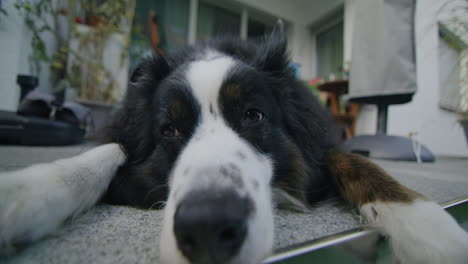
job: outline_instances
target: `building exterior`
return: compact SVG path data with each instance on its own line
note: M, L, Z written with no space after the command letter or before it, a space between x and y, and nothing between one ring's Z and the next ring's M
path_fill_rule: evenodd
M352 62L351 51L355 7L358 0L333 0L321 1L299 0L286 1L278 0L163 0L145 1L139 0L137 4L135 20L143 25L147 22L145 15L150 9L156 11L161 27L161 46L165 51L169 52L183 45L214 36L221 32L229 32L244 39L259 37L270 30L279 17L285 22L288 30L290 54L300 78L304 80L310 80L320 76L328 78L339 74L339 68ZM438 155L468 156L467 144L455 112L443 106L447 98L447 86L459 85L458 81L452 82L450 78L457 78L459 69L449 70L452 64L460 58L460 51L453 50L442 38L440 32L440 22L453 14L455 7L460 12L467 12L466 1L460 0L421 0L417 2L415 23L418 90L410 103L389 107L388 133L403 136L413 135ZM9 12L9 18L0 21L0 84L0 108L10 110L16 109L19 91L15 83L15 76L19 73L28 73L29 34L21 18L14 9L11 1L3 1L3 8ZM376 127L376 108L371 105L362 105L357 126L357 134L374 134ZM140 45L132 45L131 52L136 59L143 51L147 45L141 36L132 36L133 39L141 40ZM47 92L48 86L47 81L41 81L40 89ZM40 80L47 80L48 73L46 68L40 75Z

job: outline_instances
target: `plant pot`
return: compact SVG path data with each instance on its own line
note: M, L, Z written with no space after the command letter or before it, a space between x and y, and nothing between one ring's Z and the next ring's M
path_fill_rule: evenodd
M20 97L20 103L28 93L33 90L38 86L39 82L38 78L36 76L26 75L17 75L17 83L20 87L21 88Z
M87 137L90 138L98 136L102 131L109 123L110 117L114 108L114 104L111 104L95 101L80 99L75 99L76 102L81 104L89 108L91 112L91 125Z

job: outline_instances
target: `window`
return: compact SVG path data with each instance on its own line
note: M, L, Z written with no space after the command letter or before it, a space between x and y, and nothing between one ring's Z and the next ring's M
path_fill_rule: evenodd
M154 12L156 16L156 22L158 26L160 42L158 46L164 53L169 53L187 44L188 32L189 0L156 0L154 1L137 1L132 31L130 51L131 62L131 66L135 66L145 52L149 51L151 46L150 41L150 12Z
M200 3L198 11L197 34L197 40L204 40L209 39L218 35L231 34L234 36L239 36L240 32L240 14L215 6L205 3Z
M343 27L344 25L342 21L337 24L330 26L316 34L317 64L317 72L318 76L323 77L327 79L332 75L338 76L336 75L340 74L343 63L343 53L344 49L343 38L344 31Z
M252 19L249 18L248 23L248 29L247 36L249 39L262 37L266 34L272 31L273 27L274 27L274 23L266 23Z
M444 39L440 39L439 44L439 69L440 91L440 98L439 105L443 108L449 110L456 111L460 94L459 91L459 74L460 70L458 58L459 58L459 52L450 46Z
M151 12L155 12L157 28L159 29L157 49L165 53L171 53L175 51L189 43L189 34L192 39L194 35L197 41L209 39L218 35L230 34L236 36L241 36L242 28L244 36L251 38L255 38L263 35L271 31L275 23L276 18L266 13L249 8L233 1L213 0L198 0L197 14L195 15L196 27L189 27L189 15L195 10L190 10L191 6L191 0L137 0L131 38L130 53L130 60L131 68L134 68L141 58L143 54L151 50L151 43L150 36L155 36L154 23L150 22L150 16ZM242 20L243 14L247 16L246 23L242 25ZM195 32L189 32L189 30L195 30Z

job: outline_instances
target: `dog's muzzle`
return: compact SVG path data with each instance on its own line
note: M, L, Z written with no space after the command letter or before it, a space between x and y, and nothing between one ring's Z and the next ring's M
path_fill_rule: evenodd
M248 229L247 221L252 209L252 202L246 197L240 197L237 193L230 190L219 190L215 193L210 192L210 189L190 192L179 204L174 216L174 231L179 249L187 259L194 263L226 263L237 254L245 239Z
M166 264L183 264L187 263L198 264L214 263L247 264L258 263L271 252L273 237L273 223L270 182L272 175L272 164L268 157L258 152L246 142L225 125L214 124L198 131L180 155L169 180L170 190L167 204L165 208L164 226L160 244L162 262Z

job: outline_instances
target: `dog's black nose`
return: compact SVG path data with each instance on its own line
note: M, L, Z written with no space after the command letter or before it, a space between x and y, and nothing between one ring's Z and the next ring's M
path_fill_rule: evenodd
M183 255L192 262L199 263L224 263L234 256L239 250L245 239L247 232L247 223L248 217L252 209L252 204L250 199L241 197L236 193L232 191L223 192L218 190L210 190L193 192L186 196L180 203L174 215L174 231L177 241L178 246Z

